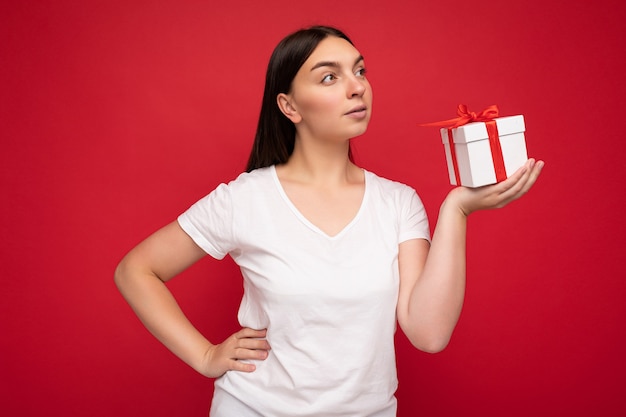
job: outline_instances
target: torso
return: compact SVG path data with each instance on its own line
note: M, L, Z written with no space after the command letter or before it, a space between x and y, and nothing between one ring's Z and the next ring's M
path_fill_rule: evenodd
M307 416L349 416L390 417L396 415L395 391L397 387L394 340L399 283L397 259L399 243L408 239L428 237L428 225L421 202L410 187L389 181L362 170L342 187L328 187L328 195L285 176L279 177L272 166L244 174L230 184L223 184L179 217L180 224L206 252L219 259L229 254L240 267L244 280L244 293L238 313L240 326L267 330L267 340L273 348L265 361L250 360L258 368L252 373L229 372L215 381L212 416L258 417L265 415L280 417ZM329 222L323 217L325 205L341 206L341 216L332 216ZM289 190L290 195L311 220L304 217L282 188L284 183ZM328 202L318 203L321 198L328 198ZM321 230L312 221L325 228Z

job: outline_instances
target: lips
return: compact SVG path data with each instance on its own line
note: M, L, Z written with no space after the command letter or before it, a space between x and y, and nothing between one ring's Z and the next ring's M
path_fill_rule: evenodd
M368 109L367 108L365 105L361 105L355 107L345 114L347 115L364 112Z

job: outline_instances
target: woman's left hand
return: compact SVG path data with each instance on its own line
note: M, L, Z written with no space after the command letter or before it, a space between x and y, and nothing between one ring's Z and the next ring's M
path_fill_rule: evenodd
M454 202L466 216L475 211L498 208L503 207L527 193L536 181L544 165L544 161L536 161L530 158L525 164L510 177L504 181L496 184L476 188L458 187L450 192L447 198L450 202Z

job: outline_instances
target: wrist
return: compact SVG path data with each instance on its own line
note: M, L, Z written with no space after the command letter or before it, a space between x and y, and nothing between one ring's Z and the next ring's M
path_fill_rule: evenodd
M462 195L465 190L461 187L456 187L448 193L442 204L440 208L440 214L446 211L455 212L467 218L472 211L467 205L463 204L463 200Z
M200 374L206 375L207 370L211 368L210 367L216 346L208 342L206 344L198 348L194 357L190 362L189 365Z

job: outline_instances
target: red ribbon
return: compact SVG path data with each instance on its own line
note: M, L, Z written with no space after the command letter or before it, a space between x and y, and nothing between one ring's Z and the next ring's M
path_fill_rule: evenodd
M453 139L452 128L447 128L448 142L451 155L452 162L456 183L456 185L461 185L460 175L454 142Z
M456 118L438 122L423 124L419 126L444 127L452 129L472 122L485 122L493 120L499 116L499 111L497 105L492 105L478 113L470 112L466 105L460 104L457 109L457 113L459 117Z
M495 120L491 120L485 122L488 134L491 151L492 159L493 160L496 177L496 181L499 182L503 181L507 178L506 171L504 163L503 155L496 122Z
M497 183L507 179L503 156L496 123L494 119L499 116L499 111L497 105L492 105L478 113L470 112L466 105L460 104L457 109L458 118L437 122L424 124L419 125L421 126L443 127L447 129L451 155L457 185L461 184L453 137L452 130L456 128L472 122L485 122L488 134L492 158L494 165Z

